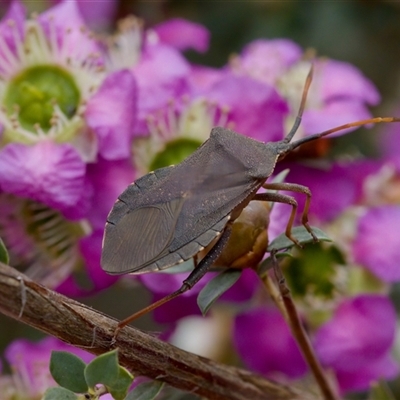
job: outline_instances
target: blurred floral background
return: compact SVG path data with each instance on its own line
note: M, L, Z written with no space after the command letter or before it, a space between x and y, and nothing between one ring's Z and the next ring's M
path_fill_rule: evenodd
M293 123L311 56L316 55L316 71L299 136L374 115L400 115L400 5L393 1L306 2L232 1L103 1L1 1L3 19L0 26L0 86L2 131L0 157L0 235L11 253L11 263L42 283L120 319L178 288L186 275L154 274L119 279L102 273L99 262L105 217L120 193L134 179L154 169L180 161L207 138L212 127L219 124L262 141L280 140ZM282 163L277 170L291 169L285 181L307 185L314 192L310 218L334 239L334 244L308 247L284 265L288 283L303 315L321 361L337 379L340 392L349 398L366 398L370 383L385 378L394 394L400 397L400 354L397 325L400 306L399 171L400 125L366 127L313 147ZM135 322L136 327L161 333L174 344L215 359L240 365L284 382L307 380L307 368L282 318L265 293L253 271L245 270L236 285L215 305L207 318L200 317L195 297L208 278L186 296L168 304ZM7 387L11 398L39 398L42 388L29 381L31 392L18 396L6 376L31 367L28 357L22 367L20 353L44 356L40 349L65 348L48 340L37 346L16 339L44 340L40 333L0 315L0 347L4 369L0 387ZM268 230L270 240L284 231L288 215L285 205L272 210ZM249 210L251 230L257 238L268 222L259 217L266 209Z

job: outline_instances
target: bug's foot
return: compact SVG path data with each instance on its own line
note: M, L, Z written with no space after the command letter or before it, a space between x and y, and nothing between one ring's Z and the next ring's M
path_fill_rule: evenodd
M315 243L319 242L319 240L316 236L309 224L307 220L303 220L302 223L303 225L313 238L313 242Z
M116 340L119 333L121 329L121 328L118 324L114 332L113 336L111 340L110 346L114 346L116 344Z
M313 239L314 244L315 243L319 242L319 240L316 236L314 232L313 232L311 228L308 227L307 230L309 232Z
M286 236L297 246L300 248L303 248L303 246L296 238L292 236L291 232L286 232Z

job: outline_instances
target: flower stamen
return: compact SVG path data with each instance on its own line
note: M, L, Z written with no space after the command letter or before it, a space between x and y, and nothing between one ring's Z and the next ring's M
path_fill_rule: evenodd
M47 33L38 19L29 20L25 22L25 35L20 35L16 22L11 19L9 23L12 28L13 47L0 35L0 95L3 105L0 110L0 123L4 126L3 143L16 141L28 144L33 144L49 136L60 142L71 141L81 130L76 128L84 124L82 117L88 100L100 85L105 77L105 71L98 52L92 51L82 56L75 54L71 55L71 44L66 36L60 38L54 17L50 16L47 20ZM85 35L84 42L89 35L84 28L78 31ZM20 107L17 113L13 107L16 103ZM70 35L73 29L68 29Z
M0 199L0 212L2 216L0 224L0 234L10 252L12 264L17 267L24 267L26 274L42 283L51 287L56 287L66 278L79 263L79 252L77 248L77 240L88 232L84 224L67 221L59 211L50 208L43 204L29 200L15 197L11 195L1 194Z

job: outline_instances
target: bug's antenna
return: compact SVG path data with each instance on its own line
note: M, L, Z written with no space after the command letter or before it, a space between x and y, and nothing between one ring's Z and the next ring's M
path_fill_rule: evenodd
M319 133L307 136L292 143L290 143L298 129L301 123L302 117L304 111L309 90L312 81L314 69L314 64L312 63L305 82L301 100L298 112L294 123L290 131L281 143L284 144L279 153L282 156L305 143L327 136L331 134L345 129L364 126L369 124L378 123L385 123L400 122L400 117L377 117L344 124Z
M295 134L301 123L302 117L305 107L309 89L311 85L313 75L314 67L313 63L312 63L308 74L305 82L301 101L297 115L294 123L290 131L287 135L283 140L284 143L289 143L292 139Z
M286 153L308 142L327 136L331 134L345 129L364 126L369 124L380 123L385 123L400 122L400 117L374 117L376 118L367 119L353 122L341 125L337 127L315 134L305 137L294 142L288 145L287 149L282 153Z

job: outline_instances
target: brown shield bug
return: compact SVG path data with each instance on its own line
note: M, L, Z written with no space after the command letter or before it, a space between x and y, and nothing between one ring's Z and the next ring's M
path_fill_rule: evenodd
M298 243L291 233L298 204L293 197L274 192L257 193L261 187L272 190L287 190L306 194L307 200L302 216L302 223L310 234L314 237L307 218L311 195L307 187L289 183L266 183L267 178L273 173L276 163L302 144L318 139L344 129L373 123L396 122L400 119L392 117L383 118L379 117L347 124L291 142L300 124L312 75L312 68L306 81L298 114L293 127L284 139L277 142L263 143L221 127L213 127L209 139L180 164L159 169L140 178L130 185L119 197L108 216L104 236L101 263L103 270L111 274L139 274L163 270L194 257L213 241L214 245L184 281L181 288L119 323L117 330L145 313L150 311L190 289L205 275L219 255L229 239L232 223L251 200L255 200L286 203L292 206L292 212L287 225L286 234L293 242Z

